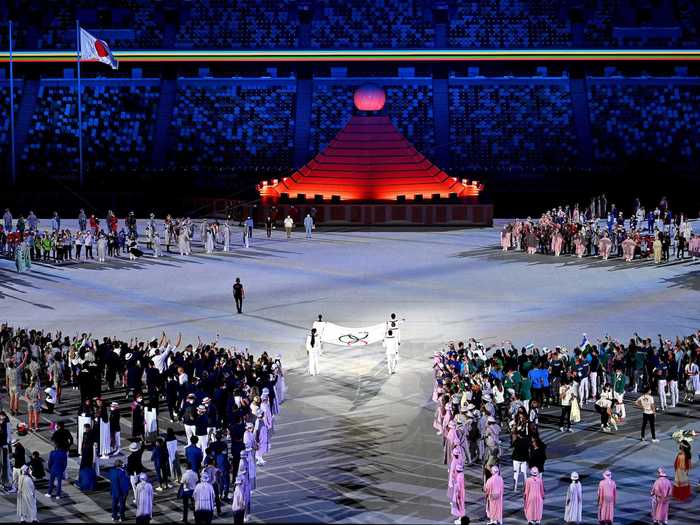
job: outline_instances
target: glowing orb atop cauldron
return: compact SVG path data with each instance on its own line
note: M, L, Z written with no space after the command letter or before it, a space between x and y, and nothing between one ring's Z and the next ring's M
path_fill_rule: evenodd
M386 100L386 95L383 89L375 85L368 84L360 87L354 92L354 104L358 110L367 111L378 111L383 108Z

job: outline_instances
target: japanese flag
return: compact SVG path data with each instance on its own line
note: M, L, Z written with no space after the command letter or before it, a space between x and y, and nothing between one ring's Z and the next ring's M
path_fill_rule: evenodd
M80 49L81 61L95 61L110 65L114 69L118 69L118 62L113 56L106 42L95 37L82 28L80 28Z

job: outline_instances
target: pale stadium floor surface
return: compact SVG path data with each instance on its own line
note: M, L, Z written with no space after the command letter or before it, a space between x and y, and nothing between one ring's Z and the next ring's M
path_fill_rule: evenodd
M441 439L433 431L431 352L445 341L476 337L490 343L512 338L516 346L565 344L573 348L585 331L593 338L606 334L626 340L635 331L651 337L689 334L700 327L700 262L687 260L655 266L651 263L500 253L497 227L463 230L373 231L345 228L317 231L309 241L299 229L290 241L277 229L269 241L256 229L250 249L241 248L239 235L231 235L237 244L232 253L204 255L197 241L194 256L110 260L103 264L35 264L31 273L16 274L13 261L0 260L0 320L21 326L105 335L150 337L166 330L172 339L182 330L185 343L220 335L222 343L283 354L289 388L288 400L283 406L266 465L258 470L258 487L253 500L253 521L286 522L426 523L451 522L446 494L447 470L442 463ZM543 432L549 455L545 473L546 499L544 523L561 523L569 472L580 472L584 490L584 522L596 523L595 490L603 470L610 467L618 484L617 523L649 523L649 492L657 465L664 465L671 476L677 446L669 434L678 428L700 428L698 407L682 406L658 417L659 444L638 442L640 416L628 400L628 420L617 434L597 433L599 418L588 404L579 432L561 435L549 415L558 416L558 409L544 410ZM393 310L406 319L398 375L387 377L383 351L378 345L360 349L327 347L321 362L322 375L313 379L305 375L304 336L318 313L336 323L359 327L385 320ZM85 494L65 483L66 497L58 503L44 498L45 482L37 483L40 522L111 522L110 499L104 480L96 493ZM468 513L473 520L485 523L479 465L466 469ZM155 494L153 523L179 522L182 512L174 490ZM507 489L505 523L525 523L520 494L513 494L509 452L501 465ZM672 502L670 523L695 523L700 500L695 492L689 503ZM243 315L232 314L231 283L238 275L248 292ZM46 413L42 433L22 438L27 450L50 451ZM14 496L0 496L0 522L16 520ZM65 419L74 417L77 406L76 392L67 389L65 403L59 409ZM124 418L123 435L127 446L131 419ZM231 512L227 507L218 522L230 522ZM74 480L78 464L71 460L70 478ZM696 484L700 472L694 466L690 480ZM161 431L170 424L161 416ZM126 518L135 519L132 506Z

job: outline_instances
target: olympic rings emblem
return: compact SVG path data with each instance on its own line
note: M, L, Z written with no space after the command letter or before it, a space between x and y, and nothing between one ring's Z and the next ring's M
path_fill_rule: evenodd
M339 341L349 346L360 343L366 345L368 344L366 340L369 335L369 332L359 332L355 334L345 334L338 337Z

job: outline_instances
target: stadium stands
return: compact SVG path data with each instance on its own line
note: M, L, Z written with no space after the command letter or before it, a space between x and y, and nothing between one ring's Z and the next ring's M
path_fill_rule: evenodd
M38 31L37 47L47 49L70 49L76 46L75 26L76 20L80 20L82 26L100 38L107 40L113 49L126 48L144 49L162 47L163 38L162 21L158 19L159 4L134 0L110 0L97 6L88 0L68 2L46 2L46 9L43 13L42 21L45 26Z
M416 148L422 154L431 158L435 150L435 128L433 116L432 97L432 89L430 84L424 85L417 85L412 82L407 84L397 85L386 84L386 91L387 98L386 111L393 124Z
M417 0L380 0L364 3L354 3L341 0L320 0L315 11L311 31L311 47L318 48L417 48L433 47L434 39L434 30L431 22L425 15L423 8L424 2Z
M432 105L432 91L429 80L417 81L411 79L398 84L393 80L384 81L380 84L385 88L387 99L384 111L399 130L421 153L430 156L434 150L434 125ZM315 82L312 104L309 151L312 155L322 150L349 121L354 111L353 98L354 90L367 81L357 80L341 83L334 83L331 79Z
M0 25L4 26L14 11L18 45L51 49L69 49L75 46L75 20L109 42L114 49L175 47L188 48L233 48L248 49L309 47L314 48L428 48L436 46L436 24L447 23L446 47L466 48L659 47L697 47L700 43L700 8L695 0L666 0L655 2L631 2L627 0L579 0L568 2L553 0L490 0L459 2L440 0L378 0L374 2L352 2L341 0L184 0L175 1L107 0L98 4L86 0L66 1L50 0L29 8L20 0L9 0L0 9ZM445 7L447 19L436 18L432 13ZM308 33L301 39L302 27L309 23ZM0 29L0 48L7 45ZM308 10L308 17L299 14Z
M295 169L324 149L357 111L353 108L353 91L369 81L386 90L384 114L417 150L442 168L465 171L550 170L571 167L613 170L625 169L629 156L670 164L697 165L698 122L700 99L697 68L689 63L654 63L592 66L583 76L571 63L490 63L474 73L475 65L449 64L439 78L432 79L433 65L411 64L412 73L390 64L323 64L306 71L294 63L254 65L207 64L196 79L197 64L123 63L118 72L96 66L84 68L84 152L86 169L107 173L129 172L138 169L192 171L248 169L282 171ZM75 19L117 50L133 48L263 49L302 48L428 48L436 45L469 48L700 47L700 6L693 0L666 0L636 3L628 0L494 0L459 2L440 0L379 0L374 3L337 0L181 0L175 1L107 0L103 2L47 0L40 9L17 0L0 4L0 47L7 48L7 21L14 16L16 48L72 49L75 44ZM58 176L77 173L76 101L73 80L68 80L73 64L50 64L36 76L21 65L15 69L18 149L18 160L24 169ZM7 115L9 99L7 66L0 67L0 109ZM9 120L0 121L0 155L9 147ZM300 84L311 73L309 88ZM432 92L449 86L447 94Z
M276 48L296 48L297 22L292 14L294 4L285 0L263 0L239 2L227 0L204 0L191 3L189 10L181 14L181 21L177 36L177 47L212 48L239 48L243 49Z
M683 37L680 43L681 47L694 48L700 47L700 6L696 0L677 0L678 9L678 13L677 17L681 24L683 32Z
M10 132L10 94L9 83L0 84L0 114L7 117L0 119L0 157L4 157L9 154L11 141ZM15 96L14 103L15 111L17 111L22 94L22 82L15 83L14 96Z
M572 40L571 31L565 15L562 11L562 2L554 0L537 0L533 1L515 0L484 0L477 2L461 2L450 15L449 32L449 47L470 48L539 48L570 47Z
M621 165L631 159L641 163L684 163L698 165L700 158L697 147L700 142L700 82L669 81L665 83L654 82L648 79L631 81L622 79L594 79L589 84L589 102L595 159L604 164Z
M8 5L4 5L4 3L0 2L0 50L6 51L9 47L9 25L8 23L11 19ZM27 25L19 23L19 25L15 19L13 26L13 39L14 49L19 49L25 47L25 41L27 30Z
M572 121L573 117L571 98L567 81L535 82L526 83L522 80L501 80L497 83L490 80L481 80L460 84L452 83L449 88L450 110L450 126L452 166L462 169L488 169L503 170L558 167L572 165L575 161L577 151Z
M94 82L82 85L84 163L87 170L99 175L112 172L121 173L137 170L150 163L150 155L159 90L158 83L144 85L122 82L118 85ZM78 169L77 105L74 83L54 81L43 83L22 158L27 169L34 173L43 173L56 177L76 174Z
M288 167L291 161L293 144L293 113L295 94L293 82L247 82L192 80L183 82L178 86L177 101L171 123L172 142L170 163L171 167L184 167L195 170L210 169L224 167Z
M451 170L469 171L555 170L578 165L582 140L575 127L573 96L568 78L506 77L450 77L445 124L436 121L431 78L398 79L394 78L372 79L386 90L387 100L381 112L425 156L435 162L439 147L448 147ZM293 167L295 145L296 81L289 79L213 79L178 79L174 109L165 116L164 152L168 169L179 171L233 169L286 171ZM590 142L596 167L624 169L630 156L659 163L698 165L696 146L700 139L700 78L591 77L588 82L586 121L590 122ZM118 173L151 168L161 82L157 79L86 80L83 88L84 152L86 169L100 173ZM74 81L44 79L40 88L19 158L30 171L60 176L77 172L76 103ZM308 142L302 142L307 160L322 151L357 111L351 99L356 88L367 82L367 78L345 79L324 78L313 81ZM0 121L0 153L9 150L9 118ZM9 81L0 83L1 111L9 113ZM15 85L16 118L19 122L24 82L19 78ZM436 126L449 127L448 144L436 144Z
M361 84L361 82L350 84L333 84L317 81L314 86L311 115L309 150L310 156L322 151L338 132L348 123L353 112L353 93Z

